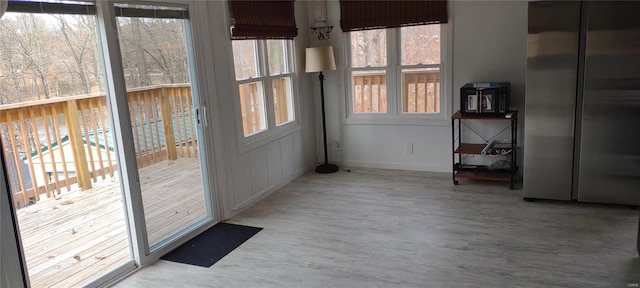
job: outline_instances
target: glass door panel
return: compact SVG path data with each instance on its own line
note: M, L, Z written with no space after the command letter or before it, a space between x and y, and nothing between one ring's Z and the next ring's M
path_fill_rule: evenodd
M7 13L0 21L0 90L0 134L10 190L15 207L31 287L79 287L125 265L134 266L128 236L114 144L112 138L111 121L106 99L102 61L97 48L96 15L89 15L26 13ZM38 12L48 3L32 3ZM79 5L68 3L61 5L74 6ZM88 12L92 9L79 9Z
M163 243L186 229L193 228L198 222L208 218L206 194L208 193L201 162L202 144L198 136L199 123L197 109L199 103L190 74L190 37L187 9L144 5L116 4L116 10L119 39L131 118L131 126L134 142L149 248ZM154 18L161 14L165 18ZM126 17L126 15L136 15L136 17Z

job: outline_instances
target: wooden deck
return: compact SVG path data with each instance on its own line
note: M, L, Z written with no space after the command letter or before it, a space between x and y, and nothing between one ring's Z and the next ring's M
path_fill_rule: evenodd
M120 186L118 179L114 177L95 183L91 190L66 193L59 199L47 199L30 206L16 210L32 287L67 287L78 286L116 268L131 259ZM180 158L176 160L165 161L142 168L140 172L143 199L150 243L155 243L205 216L201 176L197 158Z

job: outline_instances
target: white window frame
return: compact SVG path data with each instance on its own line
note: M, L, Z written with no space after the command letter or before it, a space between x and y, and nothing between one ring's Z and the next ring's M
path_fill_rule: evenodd
M295 40L285 40L285 61L284 65L286 72L274 75L270 75L268 64L267 40L253 40L256 45L256 62L258 66L258 76L239 80L235 79L234 100L236 123L236 130L239 152L243 153L300 130L298 102L298 94L296 71L295 44ZM239 88L239 85L254 82L262 82L262 86L265 103L266 129L247 136L244 135ZM272 81L284 77L289 77L291 84L290 90L293 110L293 119L288 122L276 126L274 98L272 86Z
M446 126L450 125L450 121L453 90L451 86L452 80L452 64L451 57L452 53L451 24L441 24L440 35L441 62L437 64L401 65L401 37L400 28L386 28L387 50L387 67L365 67L355 68L351 67L351 33L344 33L345 40L344 53L346 61L345 82L346 107L344 122L348 124L356 124L405 125L421 125ZM402 111L401 70L409 68L440 68L440 113L406 113ZM387 78L387 113L355 113L353 99L353 84L352 71L385 70Z

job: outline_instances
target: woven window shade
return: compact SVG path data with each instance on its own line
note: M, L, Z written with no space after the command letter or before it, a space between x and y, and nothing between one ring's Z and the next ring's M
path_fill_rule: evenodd
M369 0L340 0L341 18L340 22L343 32L362 30L389 28L420 25L447 23L448 19L447 0L440 1L400 0L383 1Z
M95 15L96 13L95 5L91 3L75 3L71 2L61 3L38 1L21 1L9 0L7 3L7 12L30 13L56 14L89 15Z
M269 1L271 0L259 1L237 0L229 0L229 6L231 17L230 21L231 25L231 40L256 39L292 39L298 35L295 19L294 0Z

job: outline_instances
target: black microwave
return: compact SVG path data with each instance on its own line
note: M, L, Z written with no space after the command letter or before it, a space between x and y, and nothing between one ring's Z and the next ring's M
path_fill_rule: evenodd
M460 112L463 114L484 114L503 115L509 113L510 82L480 82L478 83L468 83L461 87L460 92Z

